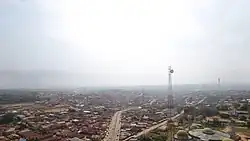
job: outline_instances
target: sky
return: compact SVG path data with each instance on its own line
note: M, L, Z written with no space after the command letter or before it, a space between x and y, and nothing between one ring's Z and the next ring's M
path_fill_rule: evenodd
M0 86L21 85L13 82L18 79L18 83L25 81L30 81L25 87L33 84L44 85L49 82L60 84L63 80L68 82L63 84L98 86L105 85L160 85L168 83L168 66L171 65L175 71L173 78L173 84L197 84L216 83L218 77L222 78L221 83L250 83L250 39L250 0L157 0L81 0L0 0L0 73L1 81Z

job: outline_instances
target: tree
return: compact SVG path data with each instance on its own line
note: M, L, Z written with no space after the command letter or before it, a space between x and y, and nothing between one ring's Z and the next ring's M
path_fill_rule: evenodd
M239 103L233 103L233 107L237 109L241 106L240 105Z
M247 119L247 117L243 115L241 115L240 117L239 115L239 120L246 121Z
M2 119L0 120L0 124L8 124L14 121L15 121L15 114L13 113L5 113L7 114L3 115Z
M221 125L218 118L214 118L213 121L213 126L215 127L219 127Z
M30 140L26 140L29 141L40 141L37 139L32 139Z
M152 135L152 140L155 141L166 141L167 140L167 136L165 135L154 135L153 137Z
M223 118L227 119L231 116L229 114L225 113L220 113L220 117Z
M250 118L247 122L247 127L250 128Z
M144 135L138 138L140 139L137 140L142 141L154 141L149 137Z
M238 110L243 111L247 111L248 105L246 104L242 104L238 109Z
M212 116L216 116L218 112L216 108L204 107L206 108L201 109L201 114L204 116L208 116L208 117Z
M177 108L177 112L180 113L183 109L183 107L178 106Z
M222 111L226 111L230 108L228 107L230 106L226 105L221 104L223 105L220 104L216 106L217 109Z

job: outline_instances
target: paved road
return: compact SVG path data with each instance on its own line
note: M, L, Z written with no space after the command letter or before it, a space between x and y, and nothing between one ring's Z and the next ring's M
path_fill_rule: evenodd
M129 137L122 141L128 141L133 138L137 138L145 134L149 133L149 132L158 128L162 126L167 124L168 120L167 118L166 121L164 121L156 125L154 125L149 128L144 130L136 135L132 136ZM184 114L184 111L181 111L180 113L170 118L173 120L179 117ZM206 97L204 98L197 103L192 106L196 106L203 102L205 102L203 101L207 98Z
M106 137L105 136L104 141L119 141L119 132L120 128L118 127L120 127L121 111L117 111L119 112L116 112L112 118L111 122L110 123L108 131Z
M121 122L121 116L122 112L123 112L134 109L138 109L138 107L132 107L130 108L116 112L112 118L111 122L109 126L109 128L107 134L104 139L103 141L119 141L120 134Z

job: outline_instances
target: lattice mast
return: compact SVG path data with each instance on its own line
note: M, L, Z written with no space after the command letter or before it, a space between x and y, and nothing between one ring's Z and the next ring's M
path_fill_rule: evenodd
M170 115L171 117L172 110L174 107L174 103L173 99L174 99L173 95L172 86L172 75L174 72L174 71L171 66L169 66L168 71L169 79L168 77L169 81L168 79L169 82L168 87L168 107L170 111Z

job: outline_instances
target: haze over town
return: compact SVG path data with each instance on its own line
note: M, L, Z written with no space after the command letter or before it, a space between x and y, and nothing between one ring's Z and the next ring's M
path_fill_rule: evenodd
M139 85L167 85L167 68L170 64L175 70L173 84L215 84L219 76L222 84L250 84L249 48L249 16L250 12L248 0L224 0L220 1L214 0L192 0L188 2L184 0L170 1L161 0L157 1L141 0L135 1L131 0L123 1L106 1L96 0L92 1L62 0L44 0L40 1L23 0L0 1L0 38L1 43L0 54L0 71L1 87L39 87L67 85L72 86L104 86Z
M250 135L250 47L250 0L101 0L0 0L0 141L250 141Z

